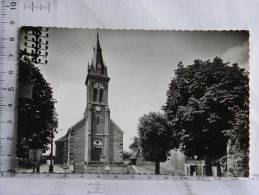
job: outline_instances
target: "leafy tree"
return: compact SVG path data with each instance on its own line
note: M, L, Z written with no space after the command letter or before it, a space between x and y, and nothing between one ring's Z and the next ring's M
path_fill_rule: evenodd
M35 67L31 62L25 61L21 59L19 62L19 82L21 87L21 83L31 83L33 88L32 93L32 98L20 97L18 99L18 116L17 139L17 157L22 158L28 157L28 148L36 149L38 148L42 148L44 152L49 149L48 146L51 140L51 136L57 133L57 129L58 123L57 116L54 105L56 101L53 99L52 90L50 86L43 77L38 68Z
M239 142L237 150L247 151L249 146L249 123L248 119L249 113L249 81L247 72L236 64L229 66L229 63L223 63L222 59L217 57L212 61L207 61L195 60L193 65L185 66L180 62L167 92L167 101L163 109L166 113L168 120L172 123L173 135L176 140L173 144L173 148L182 150L184 154L190 157L196 156L200 159L205 159L206 175L208 176L212 175L212 168L211 164L212 160L226 155L227 143L230 138L232 145Z
M150 112L150 113L141 117L140 117L138 125L138 132L143 155L143 156L145 160L155 162L155 174L159 174L160 172L160 162L163 162L167 160L170 155L169 151L171 147L172 137L172 132L164 116L165 115L159 114L161 113Z
M132 155L130 152L124 150L123 153L123 160L130 159Z
M136 137L136 135L133 139L133 143L129 145L129 149L131 150L132 154L132 156L137 158L140 152L140 141L139 137Z

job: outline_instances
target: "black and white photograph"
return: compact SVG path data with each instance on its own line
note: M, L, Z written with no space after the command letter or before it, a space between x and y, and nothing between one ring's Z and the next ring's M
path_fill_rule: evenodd
M153 174L183 176L249 177L249 172L249 55L249 31L185 31L163 30L123 30L101 29L57 28L22 26L19 31L18 87L17 112L16 173L43 173L128 174Z

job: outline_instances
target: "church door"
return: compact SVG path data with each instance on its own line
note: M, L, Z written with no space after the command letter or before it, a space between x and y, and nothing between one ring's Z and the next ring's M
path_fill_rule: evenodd
M100 148L93 148L93 156L92 161L100 161L100 158L102 153L102 149Z

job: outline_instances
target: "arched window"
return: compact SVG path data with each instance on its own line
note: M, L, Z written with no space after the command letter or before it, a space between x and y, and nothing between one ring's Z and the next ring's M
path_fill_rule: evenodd
M98 93L97 89L94 89L93 100L95 103L97 100L97 93Z
M103 102L103 90L101 88L99 96L99 102Z

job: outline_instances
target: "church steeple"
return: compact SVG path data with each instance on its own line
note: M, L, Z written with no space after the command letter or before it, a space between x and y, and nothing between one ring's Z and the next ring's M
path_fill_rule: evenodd
M85 84L88 85L88 80L94 76L100 76L100 77L108 79L108 82L110 78L108 76L107 71L107 67L103 61L102 50L99 39L99 34L97 30L97 37L95 46L93 49L93 56L92 60L90 64L88 62L88 72Z
M93 50L94 50L93 58L92 60L92 64L94 68L94 69L97 73L98 68L102 68L102 71L104 66L102 55L102 49L100 45L99 39L99 35L97 31L97 38L96 45Z

